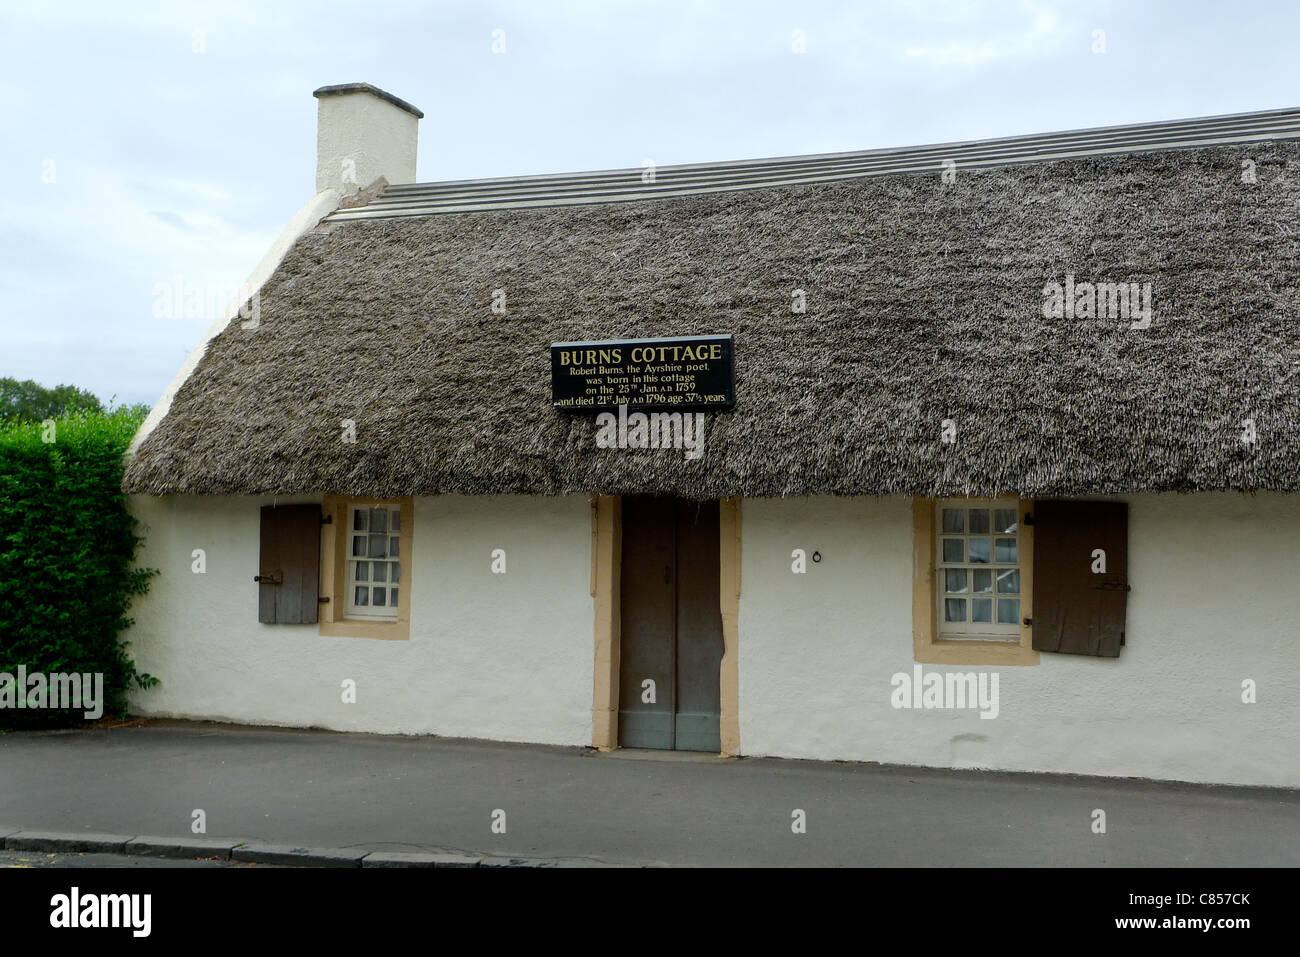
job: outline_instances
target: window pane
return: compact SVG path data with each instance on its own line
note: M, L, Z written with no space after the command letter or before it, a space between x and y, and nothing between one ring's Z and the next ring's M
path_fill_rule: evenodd
M972 538L968 540L969 544L970 562L975 563L985 563L989 562L990 556L990 539L986 538Z
M1011 538L999 538L995 540L995 551L994 560L999 563L1014 563L1018 562L1017 551L1017 539Z
M384 508L375 508L370 510L370 531L375 532L387 532L388 509Z
M964 510L960 509L950 509L946 508L942 510L942 531L946 533L960 533L964 531Z
M373 589L373 604L378 607L381 607L385 605L385 601L386 589L381 587L377 587Z
M369 548L368 555L372 558L382 558L386 557L386 549L388 536L385 534L371 534L369 537Z
M997 607L998 623L1005 624L1016 624L1019 619L1019 599L997 599Z
M981 623L992 623L993 601L990 597L983 599L973 599L971 603L972 622Z
M946 563L956 562L957 563L964 561L963 539L943 539L943 561Z
M400 510L394 509L390 514L390 531L395 532L400 531Z
M354 580L358 582L363 582L368 580L368 574L369 562L354 562L355 569Z
M947 569L945 572L945 591L949 593L965 593L967 589L967 571L964 569Z
M360 531L365 531L367 527L367 523L368 511L364 509L355 509L353 512L353 530Z
M396 536L391 536L389 546L389 557L397 557L399 554L399 538Z
M364 606L368 605L368 595L369 589L365 586L356 586L354 596L354 604L358 606Z
M1020 590L1020 573L1018 569L1004 569L998 571L997 580L997 591L1001 594L1018 594Z
M972 534L988 534L989 530L989 513L987 509L970 509L969 532Z
M399 602L398 597L398 588L391 588L389 592L389 607L397 607Z
M387 579L387 564L383 562L374 562L374 576L373 580L376 582L385 582Z
M973 571L973 591L977 593L991 593L993 590L993 574L992 570L986 569L977 569Z
M945 599L945 621L950 622L963 622L966 620L965 613L966 599Z
M362 535L353 537L352 555L355 556L365 557L366 551L366 538Z
M392 582L400 582L400 562L394 562L391 564L392 572Z
M1016 509L997 509L993 511L994 521L994 531L997 533L1011 533L1017 531L1018 521L1018 514Z

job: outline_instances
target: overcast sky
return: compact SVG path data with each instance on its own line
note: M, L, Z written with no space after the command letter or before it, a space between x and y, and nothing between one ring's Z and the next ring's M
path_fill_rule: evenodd
M386 2L151 3L0 0L0 311L0 375L77 385L122 402L155 402L213 318L158 318L156 286L181 281L217 290L238 286L314 188L316 87L359 80L372 83L422 108L418 179L425 181L706 161L909 145L1300 106L1299 10L1292 2L1141 2L877 2L870 0L703 2ZM492 52L496 30L504 31L505 51ZM804 31L806 52L794 53L796 31Z

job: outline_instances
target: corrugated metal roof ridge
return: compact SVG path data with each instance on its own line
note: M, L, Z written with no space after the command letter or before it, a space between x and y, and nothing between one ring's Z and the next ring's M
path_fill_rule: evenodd
M1093 155L1300 137L1300 107L1277 110L919 146L669 166L656 169L653 183L642 182L642 168L412 184L392 186L370 205L335 211L328 221L394 218L494 209L634 201L694 194L820 182L885 174L939 170L949 158L960 167L986 167Z

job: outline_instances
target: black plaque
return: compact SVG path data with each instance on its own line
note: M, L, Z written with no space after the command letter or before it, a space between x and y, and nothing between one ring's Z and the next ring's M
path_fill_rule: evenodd
M566 411L612 410L622 405L637 409L672 411L732 408L735 397L732 335L561 343L551 345L553 407Z

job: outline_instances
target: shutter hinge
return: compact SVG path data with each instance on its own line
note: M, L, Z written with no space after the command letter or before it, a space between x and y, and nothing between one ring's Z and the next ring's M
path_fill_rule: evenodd
M1026 512L1024 518L1024 524L1027 526L1034 526L1034 515L1030 512Z
M271 574L261 574L254 576L253 581L259 583L279 585L283 583L283 579L282 572L278 572Z
M321 525L332 524L332 514L323 514L321 520Z
M330 596L324 596L322 597L318 597L318 604L324 604L330 602Z
M1032 618L1026 616L1023 620L1023 626L1032 626L1033 622Z

